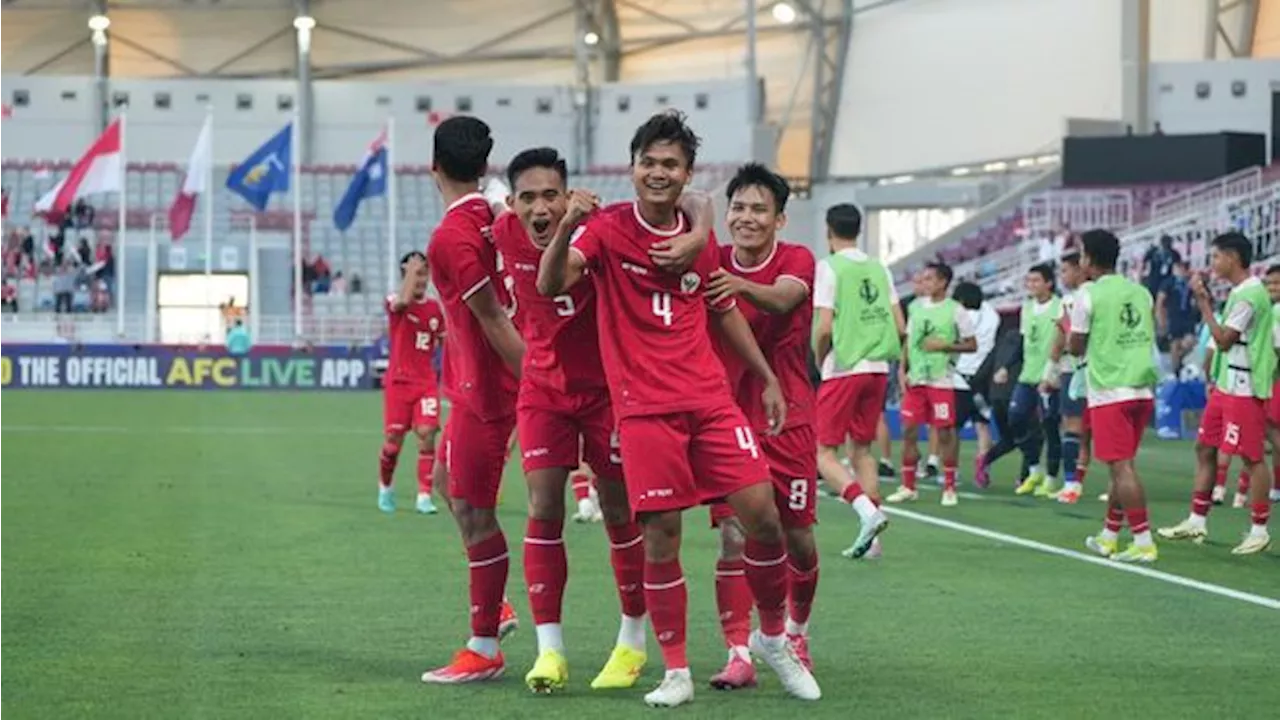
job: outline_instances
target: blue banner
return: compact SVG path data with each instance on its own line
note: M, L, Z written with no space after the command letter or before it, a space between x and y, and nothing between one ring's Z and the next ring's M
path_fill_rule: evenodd
M257 347L244 356L233 357L220 348L202 349L172 346L3 344L0 348L0 388L13 389L299 390L366 390L374 388L372 365L376 350L371 347L319 347L306 351L287 348Z

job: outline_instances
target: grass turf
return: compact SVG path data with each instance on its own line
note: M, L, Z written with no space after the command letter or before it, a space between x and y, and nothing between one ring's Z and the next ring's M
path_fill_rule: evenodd
M520 679L533 659L533 634L519 574L524 495L517 466L511 466L500 516L512 547L511 595L525 626L506 646L510 674L498 683L452 688L422 686L419 673L446 660L467 634L466 572L450 518L413 514L412 455L404 457L397 485L401 510L389 517L374 508L381 400L374 394L11 392L6 399L3 529L3 710L18 718L274 717L631 717L650 713L639 697L661 677L657 647L637 690L598 694L586 686L614 643L618 611L602 528L573 525L566 530L572 567L564 617L573 677L567 695L530 697ZM699 717L768 718L798 711L814 717L1028 718L1266 716L1280 699L1274 671L1280 612L900 518L890 528L882 561L851 564L837 555L857 530L853 513L828 501L817 532L823 561L811 646L825 698L803 708L783 695L765 669L758 690L722 695L700 685L693 710ZM944 511L929 492L912 509L1074 550L1099 526L1101 467L1092 469L1088 499L1073 507L1012 497L1013 457L997 468L995 489ZM1248 523L1247 513L1217 507L1211 516L1212 542L1204 548L1163 543L1158 570L1280 599L1280 553L1236 559L1227 552ZM711 591L717 540L701 510L687 514L684 565L690 588L690 655L696 681L703 683L724 661ZM1193 459L1189 445L1150 440L1140 459L1155 525L1169 524L1185 514Z

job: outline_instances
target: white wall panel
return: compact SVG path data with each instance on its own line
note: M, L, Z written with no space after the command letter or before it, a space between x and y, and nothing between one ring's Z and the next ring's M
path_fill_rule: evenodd
M1271 135L1271 95L1273 88L1280 89L1280 59L1152 64L1149 103L1153 121L1159 121L1165 133L1214 133L1224 131L1250 132ZM1233 94L1233 86L1240 82L1243 94Z
M1210 24L1214 19L1209 3L1204 0L1157 0L1150 3L1149 28L1150 58L1151 62L1204 61L1206 33Z
M1033 152L1059 140L1065 117L1117 118L1121 111L1120 39L1120 3L1116 0L906 0L859 15L855 21L837 127L832 170L837 175L886 174Z

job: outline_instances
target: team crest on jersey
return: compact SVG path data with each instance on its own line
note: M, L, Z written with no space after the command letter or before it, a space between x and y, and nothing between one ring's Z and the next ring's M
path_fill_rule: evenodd
M695 272L687 272L681 278L681 291L686 294L690 294L696 291L700 285L701 279L699 275Z
M433 317L428 319L428 326L431 331L436 331L438 328L439 322L438 318Z

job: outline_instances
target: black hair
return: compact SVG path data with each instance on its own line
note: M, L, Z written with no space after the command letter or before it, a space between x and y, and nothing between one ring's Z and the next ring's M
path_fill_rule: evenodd
M944 285L949 286L954 276L952 268L944 262L940 261L934 261L927 263L924 267L925 270L931 270L940 276L944 281Z
M969 281L962 281L956 285L953 291L952 297L964 307L969 310L978 310L984 300L984 294L980 286L973 282Z
M772 171L762 164L752 162L741 166L727 184L726 198L731 201L736 193L744 187L761 187L772 195L776 212L780 213L784 212L790 195L790 188L788 183L783 177Z
M842 203L831 206L826 212L826 222L828 229L832 235L843 240L856 240L861 233L862 223L862 214L858 207L850 203Z
M536 168L543 168L555 170L563 182L567 180L567 165L556 149L549 147L538 147L521 151L509 163L507 169L507 178L510 187L514 193L517 178L525 171Z
M678 145L685 155L690 171L694 166L701 140L688 124L686 115L678 110L670 109L653 115L635 131L630 144L631 165L635 163L635 157L657 143L668 142Z
M1221 252L1230 252L1236 254L1242 266L1247 268L1251 265L1253 258L1253 244L1243 233L1232 231L1218 235L1213 239L1211 246Z
M1047 282L1052 286L1054 283L1054 270L1052 264L1047 262L1045 263L1037 264L1029 269L1028 274L1033 273L1038 274Z
M415 250L405 253L400 260L399 265L401 277L404 277L406 271L405 268L410 259L416 257L421 259L424 263L427 262L427 257L423 252Z
M467 116L454 116L441 123L434 131L433 166L451 180L458 182L472 182L481 178L487 169L489 156L493 146L493 140L489 126L478 118Z
M1061 256L1060 261L1061 264L1070 264L1076 266L1078 266L1080 262L1080 252L1077 250L1073 250Z
M1084 254L1089 258L1091 265L1106 270L1114 270L1119 256L1119 239L1112 233L1104 229L1093 229L1085 232L1081 237L1081 242Z
M1268 267L1264 275L1268 275L1276 273L1280 273L1280 264L1273 264Z

